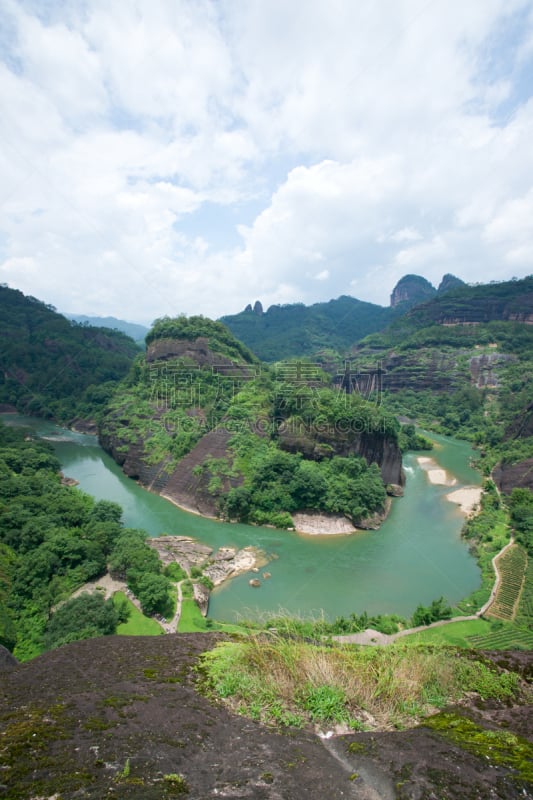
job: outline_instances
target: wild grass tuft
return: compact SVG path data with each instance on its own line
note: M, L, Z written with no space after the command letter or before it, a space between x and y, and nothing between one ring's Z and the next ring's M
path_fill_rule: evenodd
M452 648L436 646L342 647L329 647L314 645L272 634L255 636L239 642L224 642L203 656L202 670L206 688L240 713L277 725L344 724L357 729L403 727L412 725L470 692L476 692L482 697L508 698L518 690L519 678L513 673L500 673L496 667L471 658Z

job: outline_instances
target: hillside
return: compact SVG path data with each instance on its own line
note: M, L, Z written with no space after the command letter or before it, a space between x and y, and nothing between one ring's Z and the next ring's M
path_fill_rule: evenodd
M348 296L342 296L333 300L308 306L301 304L273 305L265 312L254 310L250 306L239 314L222 317L221 321L262 360L269 362L281 360L289 357L310 355L322 349L344 350L354 342L375 331L381 330L394 318L395 313L392 309L360 301Z
M346 296L307 306L301 303L270 306L265 313L260 302L256 301L253 307L250 303L240 314L222 317L221 321L263 361L273 362L292 357L312 356L325 351L344 352L355 343L369 334L382 330L413 307L436 295L440 296L465 283L450 274L444 276L437 290L429 281L419 275L407 275L400 279L392 291L390 307L384 307Z
M489 472L501 458L508 474L512 465L513 480L502 481L501 470L496 473L500 484L509 491L515 486L533 487L533 477L529 463L533 455L533 435L530 422L531 389L533 380L533 278L474 287L459 287L412 309L381 333L370 335L350 351L352 370L361 369L380 362L383 372L384 403L390 411L417 419L421 424L451 434L468 438L487 452L483 465Z
M88 325L92 327L107 328L120 331L128 336L137 342L142 342L148 332L149 328L138 323L133 323L110 316L104 317L81 315L77 315L65 313L65 317L79 324Z
M129 376L116 393L103 418L99 439L127 474L184 507L207 515L286 527L294 525L290 514L303 509L347 516L354 524L376 526L386 507L385 484L402 484L401 454L398 443L399 426L396 420L359 396L333 391L329 377L311 364L311 372L298 362L281 365L277 371L259 362L222 324L200 317L158 320L146 338L146 356L138 358Z
M85 327L70 322L52 307L19 291L0 285L0 403L13 406L22 412L66 421L76 417L93 417L108 399L115 383L126 375L138 350L134 342L122 333L104 328Z

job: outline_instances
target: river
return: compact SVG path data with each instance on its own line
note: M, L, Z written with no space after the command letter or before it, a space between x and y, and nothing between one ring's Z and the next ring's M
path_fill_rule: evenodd
M431 485L424 470L419 467L415 454L407 454L404 459L407 481L403 498L393 500L391 513L380 529L346 536L305 536L290 532L213 521L182 511L167 501L147 491L125 476L117 465L99 446L95 437L66 430L46 421L7 414L4 421L14 424L25 424L52 441L65 474L79 481L80 488L97 498L116 501L124 508L124 525L145 529L150 535L175 534L191 536L213 547L257 545L273 557L267 568L272 577L261 581L260 589L249 587L250 574L241 576L214 591L210 600L209 617L222 620L233 620L282 609L292 614L315 615L325 614L329 619L354 612L411 614L419 603L425 604L442 595L453 605L480 585L479 568L460 535L464 517L455 504L445 499L451 488ZM468 464L473 452L467 443L431 434L436 446L430 455L458 480L454 489L467 485L480 485L480 476Z

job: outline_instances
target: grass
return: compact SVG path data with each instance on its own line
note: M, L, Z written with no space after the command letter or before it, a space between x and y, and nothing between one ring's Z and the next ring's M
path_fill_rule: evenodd
M161 635L163 631L159 624L154 620L143 615L137 608L126 596L123 592L118 591L114 594L113 599L115 603L126 601L129 613L129 618L125 623L121 623L117 628L118 635Z
M197 605L193 599L185 597L182 601L181 614L178 626L178 632L204 632L213 628L209 626L207 621L202 615Z
M429 645L393 645L386 647L322 647L280 637L263 635L236 642L224 642L202 657L205 690L225 701L233 710L269 724L301 726L312 723L323 725L343 723L354 729L387 729L410 726L470 692L476 692L481 696L502 699L513 697L520 681L515 673L504 673L453 648Z
M450 645L464 648L505 650L510 649L533 649L533 632L514 624L491 620L479 619L477 620L451 623L439 627L433 628L403 637L401 641L407 644L437 644Z

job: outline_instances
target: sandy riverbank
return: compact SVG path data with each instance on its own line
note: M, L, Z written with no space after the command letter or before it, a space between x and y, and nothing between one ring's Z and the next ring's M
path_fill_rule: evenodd
M356 532L358 529L354 527L350 520L343 515L339 514L332 514L310 513L298 512L291 515L293 520L295 529L297 533L312 535L346 535Z
M456 485L457 481L452 475L445 470L439 467L436 461L433 458L420 456L417 459L419 466L427 473L429 482L434 485L451 486Z
M459 505L462 512L468 515L472 513L479 505L482 493L482 487L465 487L456 490L446 495L446 498L451 502L453 502Z

